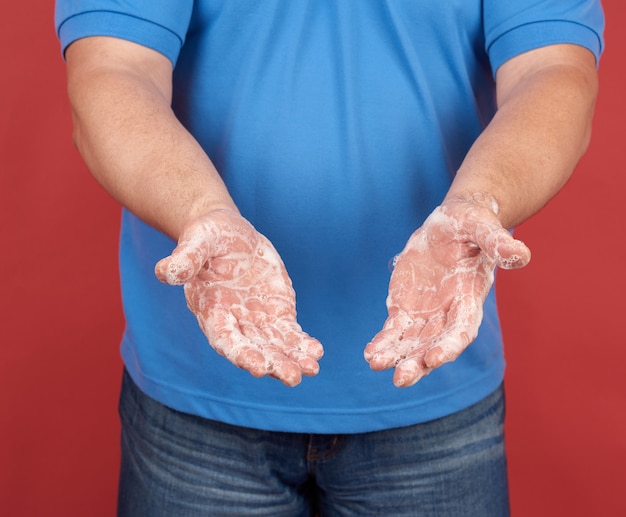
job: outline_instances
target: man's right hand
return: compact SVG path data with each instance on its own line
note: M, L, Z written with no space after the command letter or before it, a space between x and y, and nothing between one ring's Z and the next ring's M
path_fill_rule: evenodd
M183 230L178 245L169 257L163 259L156 265L155 273L162 282L173 285L184 285L188 307L194 314L213 348L237 366L257 377L268 375L278 379L288 386L294 386L300 383L303 375L312 376L319 372L318 360L324 355L322 345L303 331L296 320L295 293L283 263L273 245L246 220L234 210L214 210L194 220Z

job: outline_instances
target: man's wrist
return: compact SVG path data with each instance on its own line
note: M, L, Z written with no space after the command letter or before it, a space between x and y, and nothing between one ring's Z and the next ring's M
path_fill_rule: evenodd
M491 194L482 192L462 192L460 193L448 194L442 203L442 205L461 203L467 203L484 208L488 209L496 215L498 215L500 211L500 207L496 197Z

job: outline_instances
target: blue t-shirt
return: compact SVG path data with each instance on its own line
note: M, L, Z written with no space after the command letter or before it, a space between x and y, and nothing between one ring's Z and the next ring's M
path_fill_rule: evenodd
M598 57L602 47L603 13L598 0L450 0L177 0L56 0L56 21L63 48L78 38L99 34L124 38L161 51L175 64L173 106L178 117L199 141L220 172L243 215L274 243L285 263L297 294L298 319L305 330L325 344L320 374L291 389L271 378L257 379L230 364L211 349L186 305L182 289L160 284L152 272L156 261L169 254L176 243L124 210L121 237L121 281L127 326L121 352L131 376L148 395L175 409L238 425L291 432L350 433L397 427L435 419L472 405L495 389L503 379L504 364L501 337L493 291L486 301L484 319L477 340L453 363L441 367L413 387L401 390L392 386L392 372L372 372L363 357L363 348L384 323L391 260L444 196L467 151L495 113L494 73L505 60L531 49L559 42L585 46Z

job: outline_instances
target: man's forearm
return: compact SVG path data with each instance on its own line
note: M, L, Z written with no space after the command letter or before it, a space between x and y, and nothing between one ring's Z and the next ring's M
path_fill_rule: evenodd
M148 223L176 239L187 222L195 217L212 209L223 208L236 209L222 181L210 160L200 146L175 117L170 107L171 89L171 65L163 56L129 43L107 38L93 38L76 42L67 50L68 72L68 86L74 121L74 137L75 143L93 175L114 198Z
M589 142L594 104L597 92L597 81L594 58L587 49L571 46L556 46L538 50L518 57L505 64L498 73L498 112L468 154L457 174L447 198L469 197L475 194L483 194L497 202L500 220L505 227L515 226L535 213L557 193L568 180Z

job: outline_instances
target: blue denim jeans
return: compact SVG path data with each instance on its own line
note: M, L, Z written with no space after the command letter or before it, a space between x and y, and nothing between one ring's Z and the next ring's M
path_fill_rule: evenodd
M120 402L122 429L122 457L118 506L118 517L149 517L250 516L293 517L318 515L322 517L359 516L505 517L509 515L507 478L503 433L504 399L502 387L479 403L459 413L424 424L378 432L344 435L324 435L271 432L233 426L174 411L145 396L125 372Z

